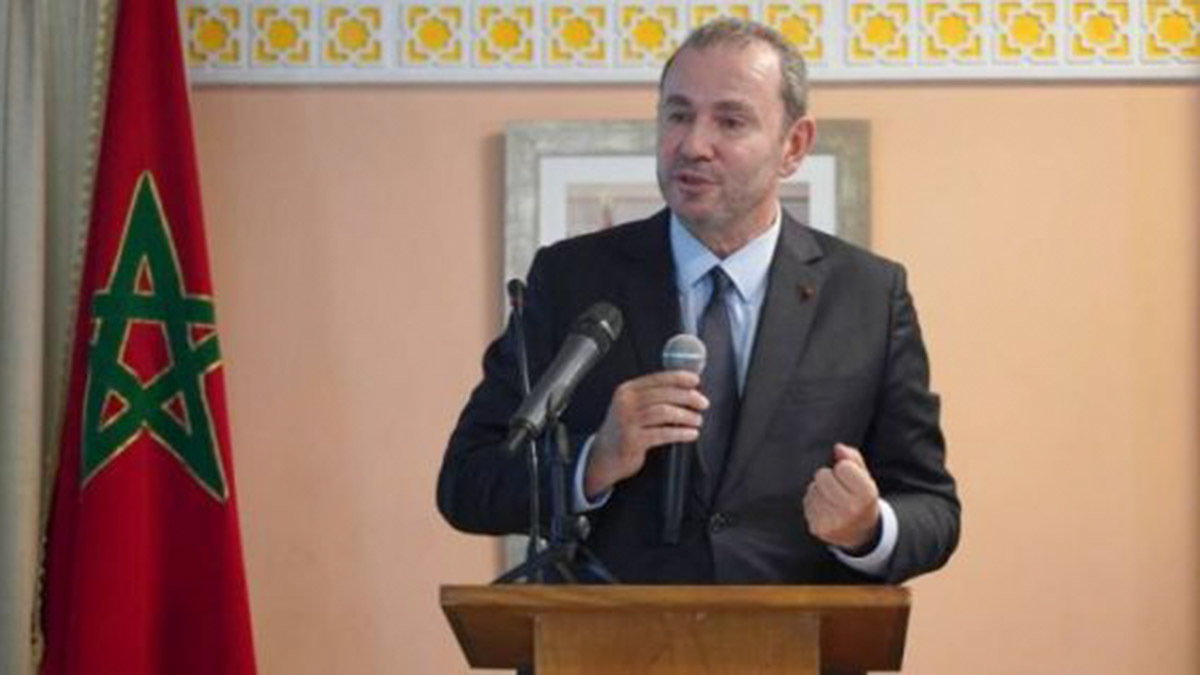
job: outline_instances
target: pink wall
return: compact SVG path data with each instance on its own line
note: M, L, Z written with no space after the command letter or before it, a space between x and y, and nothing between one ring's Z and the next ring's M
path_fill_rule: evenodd
M812 97L817 115L871 120L874 248L907 263L933 360L935 386L943 395L951 461L964 499L964 534L959 553L945 571L917 582L906 673L1193 673L1200 665L1200 509L1197 227L1200 223L1200 90L1193 86L819 86ZM500 321L504 124L514 120L648 118L654 102L653 87L446 87L202 88L193 99L230 395L246 552L259 658L264 673L438 673L467 671L436 602L439 582L485 582L498 570L497 548L491 541L452 533L434 510L434 486L444 441L478 372L479 356Z

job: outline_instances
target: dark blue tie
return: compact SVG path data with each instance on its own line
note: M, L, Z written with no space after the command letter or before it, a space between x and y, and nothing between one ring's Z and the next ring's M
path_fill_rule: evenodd
M697 445L706 476L703 488L708 499L714 496L732 442L739 404L739 394L736 358L729 315L726 306L726 295L732 287L732 282L720 266L714 266L709 273L713 287L713 292L700 320L699 336L706 346L707 360L701 379L701 389L711 403L706 412Z

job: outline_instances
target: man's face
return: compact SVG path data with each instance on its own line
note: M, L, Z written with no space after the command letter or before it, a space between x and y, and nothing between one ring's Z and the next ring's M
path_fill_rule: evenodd
M688 48L678 53L661 86L658 116L657 178L667 205L705 242L751 238L765 229L775 214L779 181L794 171L812 137L797 125L811 132L811 120L802 120L785 129L785 108L780 94L782 76L777 55L766 44L752 43L746 46L716 45L700 50Z

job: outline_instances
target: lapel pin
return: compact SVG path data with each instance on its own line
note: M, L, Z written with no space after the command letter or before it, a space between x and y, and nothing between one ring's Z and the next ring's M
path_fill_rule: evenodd
M809 284L801 284L797 289L798 296L801 301L807 301L813 298L816 294L816 286Z

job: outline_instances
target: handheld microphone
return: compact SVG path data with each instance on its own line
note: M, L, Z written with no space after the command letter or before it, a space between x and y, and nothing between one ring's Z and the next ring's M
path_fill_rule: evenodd
M606 352L621 333L623 322L622 313L611 304L601 302L594 305L576 320L559 352L510 420L510 433L505 443L506 450L512 452L542 433L549 418L557 418L568 403L575 387Z
M663 542L672 545L679 543L684 509L688 490L688 476L695 448L695 443L684 444L674 443L667 451L667 470L664 478L663 499ZM665 344L663 352L663 366L665 370L686 370L700 375L705 365L706 348L703 342L694 335L683 333L673 337Z

